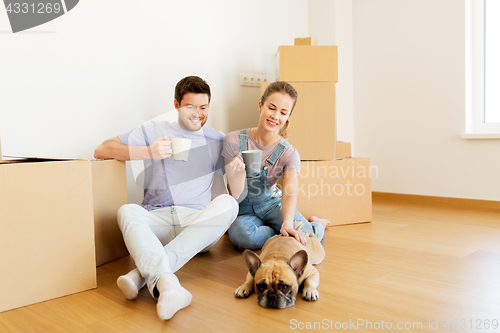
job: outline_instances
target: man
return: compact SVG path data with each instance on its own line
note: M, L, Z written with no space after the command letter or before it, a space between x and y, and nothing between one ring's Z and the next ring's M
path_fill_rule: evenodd
M127 299L133 300L146 283L152 296L157 299L157 314L161 319L168 320L178 311L191 303L192 295L182 287L174 273L199 252L207 250L219 240L237 216L238 204L232 197L225 193L225 186L221 185L224 163L220 158L224 134L204 124L207 120L211 96L208 84L199 77L190 76L179 81L175 88L174 105L178 113L178 122L172 123L152 120L129 132L105 141L95 149L94 157L100 159L145 160L144 199L141 205L130 204L122 206L118 212L118 222L126 245L137 267L127 274L118 278L117 284ZM173 160L172 155L171 139L178 137L191 139L191 148L186 162ZM212 202L212 187L224 188L224 194L219 195Z

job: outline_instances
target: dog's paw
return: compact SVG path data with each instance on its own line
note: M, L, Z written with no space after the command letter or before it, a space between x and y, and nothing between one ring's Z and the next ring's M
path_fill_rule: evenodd
M302 293L302 297L304 300L311 301L315 301L319 298L319 294L317 290L313 288L308 288L310 289L304 289Z
M245 285L243 285L241 286L235 290L234 295L237 298L247 298L252 292L252 288L249 288Z

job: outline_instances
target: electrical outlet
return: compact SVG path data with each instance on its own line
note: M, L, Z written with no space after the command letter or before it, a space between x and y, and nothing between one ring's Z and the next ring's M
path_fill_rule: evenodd
M242 73L240 75L240 84L241 86L260 87L261 82L267 82L267 76L263 75L248 74Z

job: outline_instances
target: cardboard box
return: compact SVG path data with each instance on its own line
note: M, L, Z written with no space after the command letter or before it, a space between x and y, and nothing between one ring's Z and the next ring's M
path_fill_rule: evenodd
M339 141L337 141L335 145L335 154L336 158L347 158L352 157L351 148L351 143Z
M294 41L294 45L310 45L310 46L314 45L314 46L318 45L318 41L315 39L311 37L306 37L308 38L295 38Z
M288 140L298 151L302 160L333 160L335 157L336 125L335 118L335 83L331 82L319 82L315 83L309 82L289 82L297 90L298 96L297 103L290 117L290 124L288 130L289 136ZM261 95L270 83L265 82L261 84Z
M96 265L99 266L106 263L129 254L124 243L122 235L117 222L117 212L120 207L127 203L127 193L126 170L125 162L113 160L91 160L92 176L93 196L94 218L96 258Z
M317 46L296 45L292 46L279 46L278 50L275 57L275 74L276 80L284 81L307 82L338 82L338 59L337 46Z
M368 222L372 220L372 199L370 158L348 158L329 161L302 161L298 187L297 207L304 217L308 218L313 215L330 220L333 225L338 225Z
M0 261L3 265L0 277L0 290L3 296L0 300L0 312L90 289L96 288L96 264L100 265L128 254L116 218L118 208L127 202L126 174L125 163L113 160L71 160L28 158L0 162L0 240Z
M96 287L96 275L91 165L89 160L56 161L52 160L26 160L24 161L4 161L0 163L0 260L2 264L0 278L0 312L19 307L91 289Z

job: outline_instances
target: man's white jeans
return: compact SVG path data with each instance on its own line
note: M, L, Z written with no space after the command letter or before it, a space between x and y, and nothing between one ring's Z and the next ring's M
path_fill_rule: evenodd
M136 204L128 204L121 207L118 212L118 223L123 235L125 243L140 273L145 280L152 296L156 298L155 289L157 280L163 275L170 275L175 277L174 273L198 253L207 250L214 245L223 235L237 216L238 210L238 204L234 198L229 195L225 194L217 197L203 210L174 206L148 211Z

